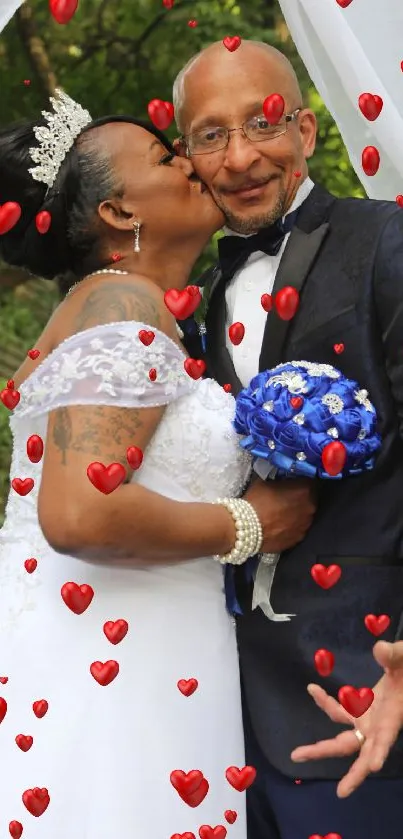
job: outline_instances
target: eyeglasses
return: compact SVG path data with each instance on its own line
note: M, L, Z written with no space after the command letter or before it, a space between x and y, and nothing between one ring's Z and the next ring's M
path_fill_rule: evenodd
M262 142L273 139L286 133L288 124L295 120L301 109L300 107L290 114L284 115L280 121L275 125L270 124L264 115L257 116L247 120L240 128L229 129L225 127L207 127L188 135L181 137L182 142L186 145L188 155L209 154L226 148L229 142L230 134L237 131L242 131L245 137L250 141L254 143Z

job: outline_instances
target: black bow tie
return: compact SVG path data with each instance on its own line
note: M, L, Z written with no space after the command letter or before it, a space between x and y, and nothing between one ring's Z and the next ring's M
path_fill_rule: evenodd
M225 236L218 241L219 266L221 270L223 278L228 281L243 265L251 254L258 251L271 255L276 255L279 251L285 237L291 230L295 222L298 211L297 209L285 217L284 222L280 219L274 224L261 230L256 234L246 237L231 235Z

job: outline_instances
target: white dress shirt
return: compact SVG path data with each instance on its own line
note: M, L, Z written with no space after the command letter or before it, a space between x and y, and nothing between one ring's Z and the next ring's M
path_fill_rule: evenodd
M261 304L261 297L264 293L271 294L274 284L276 273L290 234L289 232L285 237L279 252L274 257L261 252L252 253L242 268L236 272L227 287L225 295L226 305L226 345L233 362L238 377L244 386L248 385L251 378L258 373L259 359L267 315ZM299 207L309 195L314 186L313 181L308 177L300 186L293 202L286 215ZM245 334L241 343L235 347L231 342L227 331L233 322L242 322L245 328ZM225 228L226 235L240 235L230 230ZM292 285L292 277L290 277L290 285Z

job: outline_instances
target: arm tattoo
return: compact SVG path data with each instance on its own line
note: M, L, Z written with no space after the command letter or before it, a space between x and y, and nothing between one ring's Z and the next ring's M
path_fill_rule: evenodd
M74 425L74 431L69 409L65 408L57 409L53 429L53 440L56 446L62 453L62 464L67 465L67 452L72 451L81 454L88 454L89 462L94 459L101 458L105 465L115 462L121 463L128 470L126 451L122 451L122 446L126 446L127 439L133 439L136 432L144 426L140 416L140 410L125 408L116 408L104 406L84 407L80 406L80 415L75 418Z
M128 283L110 283L103 284L92 291L84 301L81 309L75 320L75 331L79 332L92 326L114 322L118 322L134 320L159 328L161 324L160 306L151 292L141 286Z
M53 440L56 446L62 452L62 464L66 466L66 453L71 443L72 431L72 425L70 415L67 408L61 408L56 411L53 429Z

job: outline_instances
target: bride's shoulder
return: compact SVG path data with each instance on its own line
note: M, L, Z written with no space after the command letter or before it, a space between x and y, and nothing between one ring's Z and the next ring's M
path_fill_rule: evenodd
M70 291L59 308L59 318L55 318L54 333L58 332L61 340L75 333L79 333L91 328L117 322L144 323L159 330L173 340L176 340L176 329L175 320L165 305L163 289L148 279L136 274L106 275L85 279Z

